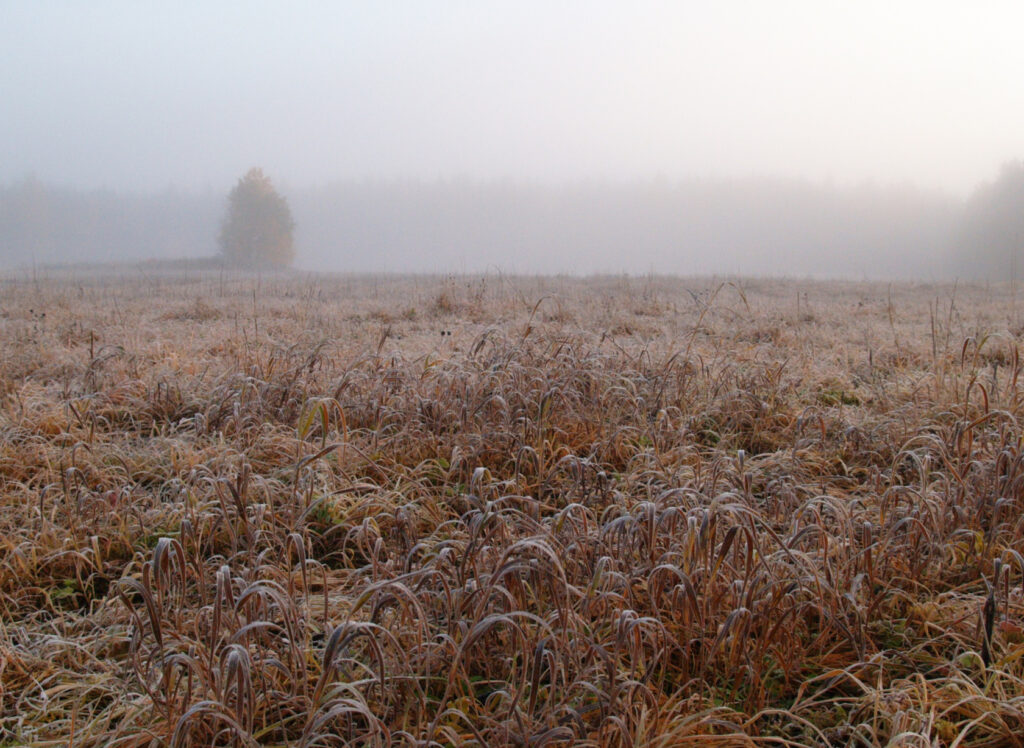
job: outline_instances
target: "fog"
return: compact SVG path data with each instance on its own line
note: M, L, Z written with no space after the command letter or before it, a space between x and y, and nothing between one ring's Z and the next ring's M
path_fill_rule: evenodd
M965 267L955 248L957 215L979 184L993 177L1002 163L1024 154L1024 50L1017 38L1024 10L1015 4L905 3L458 2L444 3L95 2L77 3L0 2L0 265L211 255L226 192L251 166L262 166L293 206L299 267L324 270L732 273L885 277L945 277Z
M630 273L800 275L830 277L939 279L963 272L950 241L956 232L961 203L948 195L903 188L831 188L796 180L750 179L580 183L558 186L479 180L349 182L292 192L289 199L296 224L297 264L301 269L360 272L395 272ZM215 239L225 200L220 194L168 191L146 194L60 189L27 179L0 190L0 264L19 265L90 261L108 262L212 256L218 251Z

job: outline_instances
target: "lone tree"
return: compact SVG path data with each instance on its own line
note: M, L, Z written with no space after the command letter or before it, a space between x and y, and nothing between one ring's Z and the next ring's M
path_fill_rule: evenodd
M268 177L258 168L253 168L239 180L228 196L228 208L220 230L219 241L224 259L229 262L248 267L288 267L294 259L293 230L295 225L287 200L276 191Z

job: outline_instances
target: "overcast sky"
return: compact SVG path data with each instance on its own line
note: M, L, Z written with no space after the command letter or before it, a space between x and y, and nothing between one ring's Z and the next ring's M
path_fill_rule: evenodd
M1006 160L1024 155L1024 4L967 2L607 2L482 2L189 2L0 0L0 182L31 176L72 186L123 189L225 189L250 166L260 165L281 184L295 187L359 178L501 178L544 180L778 176L842 183L906 183L964 194Z

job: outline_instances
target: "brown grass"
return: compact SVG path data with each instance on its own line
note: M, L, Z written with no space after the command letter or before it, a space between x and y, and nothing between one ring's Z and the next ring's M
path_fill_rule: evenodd
M1019 349L1020 319L1005 289L796 282L640 279L184 277L5 280L0 291L0 745L616 745L1024 745L1024 460Z

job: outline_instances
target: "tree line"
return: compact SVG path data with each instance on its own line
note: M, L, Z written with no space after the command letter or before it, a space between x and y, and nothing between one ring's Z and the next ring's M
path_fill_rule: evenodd
M231 264L288 265L295 257L303 267L341 271L480 271L495 267L512 272L612 272L727 273L926 278L1003 276L1014 271L1024 215L1024 166L1013 162L966 200L908 187L840 187L777 179L642 181L627 183L581 182L557 186L505 181L351 181L281 194L258 168L243 176L228 195L169 190L143 195L102 190L78 191L26 179L0 187L0 266L88 261L95 262L220 256Z

